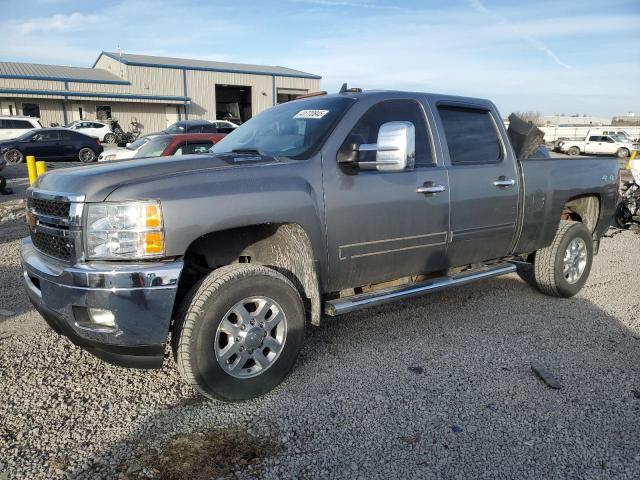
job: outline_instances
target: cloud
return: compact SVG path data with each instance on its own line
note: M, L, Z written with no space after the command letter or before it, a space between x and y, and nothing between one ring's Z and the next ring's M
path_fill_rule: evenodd
M573 67L564 62L548 47L544 43L532 36L523 34L522 39L526 41L531 46L542 52L553 60L557 64L566 69L573 69ZM478 12L486 15L492 18L500 24L507 24L507 19L504 17L492 11L485 7L481 0L469 0L469 3L472 8Z
M97 15L75 12L68 15L60 14L56 14L49 17L37 18L19 23L17 27L18 32L25 34L29 34L37 32L42 32L63 33L89 29L101 21L101 17Z

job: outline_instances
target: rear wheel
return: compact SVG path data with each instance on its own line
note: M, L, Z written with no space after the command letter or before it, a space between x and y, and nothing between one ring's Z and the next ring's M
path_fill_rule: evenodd
M86 147L81 149L80 150L78 154L78 158L81 162L86 163L91 163L95 161L97 157L95 153L91 148Z
M21 163L25 160L24 159L23 153L16 149L11 149L6 152L5 151L4 157L8 164L16 164Z
M207 397L229 401L240 401L256 397L269 391L282 382L294 364L304 339L305 314L301 298L293 284L279 272L263 266L238 264L218 268L194 287L191 293L184 301L177 319L173 340L174 355L181 375L196 390Z
M105 143L112 144L116 143L116 139L117 141L115 134L111 133L109 133L105 135L103 140L104 142Z
M553 296L562 297L570 297L578 293L585 284L589 274L593 257L593 244L590 232L582 222L561 221L551 246L536 251L534 259L534 275L536 287L543 293Z
M630 153L628 149L623 147L623 148L618 149L618 150L616 153L617 157L620 158L625 158L629 157Z
M572 156L576 156L580 154L580 150L578 147L574 146L568 149L567 153Z

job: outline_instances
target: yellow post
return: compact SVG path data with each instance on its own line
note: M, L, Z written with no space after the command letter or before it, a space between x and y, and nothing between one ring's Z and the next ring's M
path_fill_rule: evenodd
M47 169L47 166L45 161L37 161L36 164L36 170L37 176L39 176L45 173Z
M27 167L28 171L29 183L31 186L34 183L37 177L37 173L35 161L35 157L33 156L27 156L26 161L27 159Z
M631 161L633 161L637 155L638 151L636 150L634 150L631 154L626 166L626 170L630 170L631 168Z

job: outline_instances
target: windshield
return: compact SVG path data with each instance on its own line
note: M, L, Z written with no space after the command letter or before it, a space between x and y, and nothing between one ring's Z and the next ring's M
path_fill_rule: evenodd
M185 132L185 128L183 124L176 122L167 128L165 131L170 134L178 134L183 133Z
M173 138L156 138L149 141L140 148L134 156L135 158L146 157L154 157L161 156L165 149L171 142Z
M222 140L212 147L211 152L215 154L238 153L257 153L273 157L282 156L297 159L305 159L311 155L331 131L344 112L354 103L355 99L348 97L321 97L312 99L288 102L266 110L235 129Z
M147 137L142 137L133 142L126 146L127 149L132 151L137 149L141 146L148 142L151 139Z

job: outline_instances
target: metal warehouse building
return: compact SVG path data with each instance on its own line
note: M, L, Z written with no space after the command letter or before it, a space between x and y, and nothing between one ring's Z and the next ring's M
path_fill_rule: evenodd
M320 76L282 67L252 65L108 52L101 52L92 68L84 68L9 62L0 62L0 113L4 115L26 115L40 117L44 127L52 123L65 124L74 120L96 120L117 119L125 131L134 120L145 133L161 130L178 119L228 120L242 122L268 107L320 89Z

